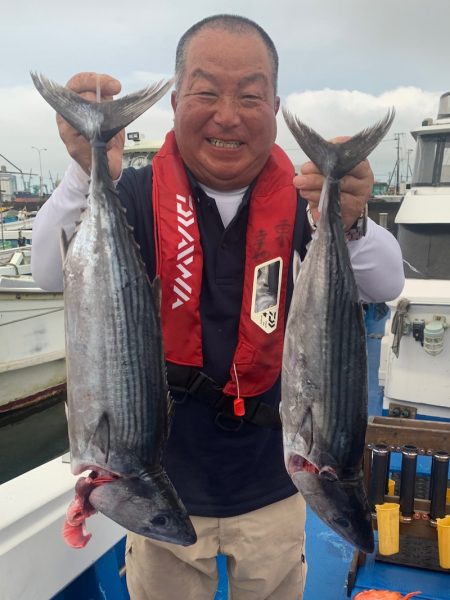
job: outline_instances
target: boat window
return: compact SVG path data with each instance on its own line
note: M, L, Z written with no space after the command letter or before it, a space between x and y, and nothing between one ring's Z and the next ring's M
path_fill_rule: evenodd
M432 185L433 168L435 160L437 142L435 138L430 136L419 136L417 144L415 162L412 185Z
M405 277L415 279L441 279L450 280L450 262L448 258L450 254L450 227L446 224L399 224L398 235L398 240L402 250L404 265Z
M450 185L450 134L440 134L438 135L419 135L417 144L416 155L412 186L427 186Z
M441 174L441 183L445 183L450 184L450 140L446 140L444 144L443 153L442 167Z

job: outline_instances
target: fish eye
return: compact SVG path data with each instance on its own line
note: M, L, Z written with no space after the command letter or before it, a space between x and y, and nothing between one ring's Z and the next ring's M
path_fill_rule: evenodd
M341 527L345 528L349 527L349 521L344 517L339 517L335 519L334 518L334 522Z
M152 519L151 522L153 525L161 527L168 525L169 521L168 517L164 515L158 515Z

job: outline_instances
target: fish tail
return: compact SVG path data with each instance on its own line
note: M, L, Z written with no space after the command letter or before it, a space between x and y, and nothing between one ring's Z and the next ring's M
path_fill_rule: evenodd
M31 77L36 88L46 101L73 127L90 142L99 140L106 143L119 132L142 114L162 97L172 85L172 80L165 82L161 81L135 93L130 94L116 100L101 102L88 101L78 94L66 88L51 81L44 76L36 73L31 73Z
M295 116L290 113L287 109L283 108L283 114L288 127L301 148L324 175L334 179L340 179L368 156L386 134L392 124L395 114L394 108L390 109L385 117L372 127L363 130L345 142L339 143L328 142L312 129L303 123Z

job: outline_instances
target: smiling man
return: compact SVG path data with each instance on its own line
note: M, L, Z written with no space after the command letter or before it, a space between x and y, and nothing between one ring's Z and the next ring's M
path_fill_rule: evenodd
M254 32L250 35L214 28L201 29L191 38L183 42L178 54L180 75L177 80L176 90L172 95L172 104L175 116L175 135L178 147L185 163L198 180L211 188L223 191L232 191L249 185L258 175L266 162L276 137L276 125L275 116L279 107L279 99L276 95L273 72L276 66L264 40Z
M127 583L134 600L213 600L217 584L216 554L227 554L230 594L233 600L289 600L302 597L305 578L304 539L305 507L284 466L279 414L281 362L285 320L293 289L292 263L295 251L303 258L311 235L306 206L316 218L323 178L311 162L303 166L301 175L294 177L294 168L283 150L275 145L277 112L280 102L276 91L278 56L272 40L255 22L234 15L217 15L197 23L182 36L176 52L176 87L172 95L174 127L150 167L120 171L124 138L123 131L110 144L108 156L111 175L118 180L117 190L152 281L159 274L162 292L161 313L168 378L176 406L163 461L168 474L190 514L199 541L191 547L180 547L129 534L127 545ZM404 284L399 246L390 234L369 220L365 236L357 226L369 198L374 177L366 160L343 179L341 189L343 227L350 232L348 246L361 298L366 301L382 301L397 296ZM62 182L38 214L33 234L33 274L39 286L53 290L62 289L62 269L59 251L59 230L71 233L86 204L90 158L89 145L58 116L60 134L73 160ZM120 92L120 82L106 75L84 72L73 77L67 86L95 101L97 78L105 100Z

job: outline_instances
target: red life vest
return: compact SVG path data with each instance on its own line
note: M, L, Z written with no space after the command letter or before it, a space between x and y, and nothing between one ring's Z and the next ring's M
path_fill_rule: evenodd
M224 387L224 393L234 395L247 396L256 396L271 388L280 374L284 333L287 280L297 202L297 193L292 183L294 169L287 155L275 145L265 166L257 180L250 199L247 231L243 297L240 315L238 342L230 372L230 379ZM195 208L189 183L173 132L167 134L164 144L152 161L153 179L153 203L157 260L156 271L161 280L161 318L166 360L177 364L198 367L203 366L201 318L199 310L203 259ZM251 316L258 268L274 259L282 259L277 308Z

